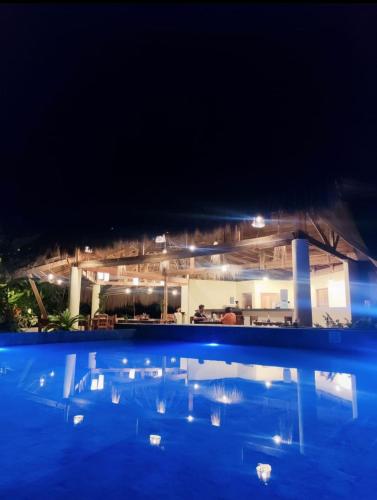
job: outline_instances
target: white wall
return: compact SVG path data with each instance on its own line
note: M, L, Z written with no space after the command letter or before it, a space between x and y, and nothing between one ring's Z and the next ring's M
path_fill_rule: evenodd
M190 279L188 289L188 297L189 317L194 315L195 312L200 304L204 304L206 309L220 309L230 305L230 297L236 297L236 282L232 281L202 280Z
M313 324L317 323L325 327L325 322L323 315L327 313L335 320L338 320L344 323L345 319L350 320L351 316L350 306L347 302L346 288L348 285L343 268L339 266L333 271L329 269L327 269L314 272L311 273L311 294L313 318ZM329 305L320 307L317 304L317 298L316 289L327 288L328 292Z
M230 281L200 280L190 279L186 303L189 312L187 319L194 314L200 304L204 304L207 309L221 309L230 305L230 296L242 303L242 293L252 293L252 309L261 309L261 293L280 293L280 289L288 289L289 308L294 308L293 289L293 280L268 280ZM311 273L311 295L313 314L313 322L326 326L323 316L326 312L335 320L343 321L351 319L350 306L347 302L346 288L348 285L342 265L333 270L329 268ZM329 307L318 307L316 302L317 298L316 289L328 288Z

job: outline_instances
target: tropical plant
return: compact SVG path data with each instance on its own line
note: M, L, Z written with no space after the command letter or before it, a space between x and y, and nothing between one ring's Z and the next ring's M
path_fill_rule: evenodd
M76 326L80 320L82 320L85 318L81 315L71 316L69 310L68 309L58 314L48 316L49 324L45 327L45 331L51 332L54 331L59 331L61 330L66 331L79 330Z

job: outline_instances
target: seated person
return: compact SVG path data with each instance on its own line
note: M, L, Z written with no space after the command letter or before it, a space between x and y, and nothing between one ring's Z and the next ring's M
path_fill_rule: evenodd
M222 324L229 325L236 325L236 316L234 312L232 312L232 308L231 307L227 307L225 310L225 313L221 320Z
M207 317L205 313L204 312L204 305L199 305L199 309L195 312L194 317L194 321L195 323L199 323L207 320Z

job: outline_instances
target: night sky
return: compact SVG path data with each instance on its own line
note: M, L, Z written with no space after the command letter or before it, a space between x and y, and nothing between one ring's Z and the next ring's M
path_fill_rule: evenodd
M377 7L372 5L265 6L251 5L165 6L97 5L0 5L0 162L1 168L0 227L4 238L39 235L39 243L88 242L115 237L208 225L227 217L236 217L279 208L295 208L326 201L335 191L335 180L351 206L368 241L376 255L377 113Z

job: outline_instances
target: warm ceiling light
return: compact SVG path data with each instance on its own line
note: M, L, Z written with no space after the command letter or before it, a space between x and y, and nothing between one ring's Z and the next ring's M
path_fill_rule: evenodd
M196 250L196 246L192 244L192 245L189 246L189 250L192 252L194 252Z
M54 275L51 273L49 274L48 275L48 280L51 281L54 279Z
M165 283L162 279L160 282L161 287L162 285L163 287Z
M61 285L62 284L62 280L60 279L58 279L57 282L58 285Z
M165 247L162 251L163 254L167 254L167 250Z
M228 270L228 265L222 265L221 268L222 271L225 272Z
M259 215L255 217L254 217L252 221L252 226L255 228L261 228L265 227L265 220L263 216Z
M139 283L139 279L138 277L134 277L132 280L132 281L134 285L138 285Z
M126 294L130 294L131 293L131 289L130 288L126 288L125 291Z
M174 289L172 292L173 295L177 295L178 291L177 293L177 290Z
M151 287L148 288L148 292L149 294L153 293L153 288Z
M218 245L218 241L216 239L213 243L214 246L217 246Z

